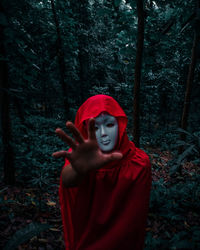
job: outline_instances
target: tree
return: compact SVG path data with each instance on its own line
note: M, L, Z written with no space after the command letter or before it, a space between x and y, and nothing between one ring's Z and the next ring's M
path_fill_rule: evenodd
M6 57L5 44L5 36L4 31L7 24L7 22L4 9L2 3L0 3L0 13L1 17L0 30L0 77L1 99L1 118L2 134L3 150L4 152L3 157L4 177L4 181L6 184L13 185L15 182L15 172L14 163L13 150L11 144L11 131L10 110L10 91L9 86L8 71L8 67Z
M200 9L200 1L198 0L197 1L196 14L194 36L192 49L191 62L189 66L189 68L186 85L185 95L183 109L181 121L181 128L185 130L187 130L188 121L190 104L191 100L191 96L192 88L194 77L196 63L198 55L198 53L197 52L200 41L200 15L199 17ZM184 140L186 139L186 135L185 133L181 133L181 140L185 141ZM183 151L183 147L180 147L179 150L180 154Z
M137 44L136 60L135 65L134 88L134 91L133 96L134 94L133 111L133 117L134 121L133 128L134 126L133 132L133 136L135 144L139 147L140 141L139 143L140 137L140 129L139 124L140 110L140 85L141 77L142 57L143 53L144 35L144 16L143 1L141 0L137 0L137 5L138 25Z
M55 3L54 5L54 0L51 0L51 4L54 20L56 28L57 36L57 42L56 46L57 50L57 56L59 68L60 76L60 81L62 89L64 100L65 113L66 111L67 115L69 111L68 94L68 88L67 84L65 80L65 72L66 70L64 56L64 52L62 44L61 34L59 22L56 12Z
M76 89L75 91L79 100L80 104L89 96L89 85L91 77L90 74L90 59L89 42L91 35L89 31L91 26L90 9L89 1L87 0L81 0L77 2L75 1L71 1L71 6L73 14L73 17L75 21L76 25L76 33L75 35L78 46L78 55L77 60L78 66L77 70L78 78L76 82Z

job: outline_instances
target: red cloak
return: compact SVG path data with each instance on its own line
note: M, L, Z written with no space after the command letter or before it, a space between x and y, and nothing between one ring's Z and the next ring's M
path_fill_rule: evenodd
M151 167L149 158L145 152L135 146L133 142L129 141L126 132L127 118L124 112L117 102L112 97L104 95L96 95L88 99L79 109L76 116L75 123L76 127L80 130L84 137L87 138L84 122L92 117L97 117L101 112L105 111L117 118L119 127L119 139L115 149L119 150L124 154L121 160L113 162L98 170L91 171L78 187L64 188L60 180L59 194L66 250L142 250L144 245L145 229L148 210L151 185ZM64 167L66 167L70 162L66 159Z

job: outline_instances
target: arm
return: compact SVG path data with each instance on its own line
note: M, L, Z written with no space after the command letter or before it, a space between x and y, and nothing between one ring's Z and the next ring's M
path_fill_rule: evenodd
M112 161L121 159L123 155L119 152L115 152L107 153L102 152L98 145L96 138L95 129L95 121L93 118L89 120L88 127L88 139L84 139L81 134L79 130L75 127L73 123L69 122L66 123L67 128L71 131L75 139L75 141L62 130L63 129L57 128L55 133L65 142L69 145L72 150L71 152L63 151L53 152L53 156L57 158L63 157L68 159L70 163L68 166L63 169L62 174L62 180L65 187L74 186L78 185L82 181L84 177L89 171L98 169L102 167L108 163Z
M67 164L67 166L63 168L61 175L62 177L62 181L63 185L65 188L78 186L81 182L85 176L85 174L81 174L77 173L71 165L70 163L68 166Z

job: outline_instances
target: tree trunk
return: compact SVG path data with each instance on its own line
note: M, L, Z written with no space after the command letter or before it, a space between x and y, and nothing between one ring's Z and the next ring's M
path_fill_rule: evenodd
M79 28L80 26L78 33L79 53L79 57L78 55L80 67L79 74L80 83L81 95L80 93L81 99L81 104L85 100L88 94L88 90L89 74L89 50L88 46L89 40L88 41L89 36L87 34L90 24L88 9L88 0L80 0L79 3L79 13L78 18Z
M89 30L92 24L92 19L90 18L90 14L88 6L89 4L88 0L81 0L79 1L71 1L71 4L70 4L73 14L76 25L76 29L77 31L75 35L77 39L78 45L78 63L79 67L78 72L78 81L76 82L77 86L77 89L76 94L78 98L79 96L78 101L79 105L81 105L85 100L85 99L89 97L89 91L88 91L90 79L90 63L89 46L90 35Z
M0 77L1 99L1 118L2 136L3 148L4 152L3 157L4 179L5 184L13 185L15 182L15 174L14 161L13 150L10 142L11 140L11 132L10 111L10 105L9 90L8 71L8 67L6 61L6 54L4 44L4 25L0 23L0 58L1 56L0 63ZM4 10L2 5L0 2L0 15L5 17L4 12Z
M181 128L185 130L187 130L188 120L189 114L189 110L191 98L192 86L194 78L194 75L197 58L197 53L198 45L200 41L200 35L199 28L200 22L198 14L198 11L200 11L200 1L197 1L196 20L195 30L193 42L192 53L191 58L191 62L189 66L189 68L186 85L185 95L183 109L181 121ZM181 140L184 140L184 142L186 138L186 134L185 133L181 133L180 136ZM183 151L183 147L180 147L179 149L179 153L182 153Z
M62 88L64 100L64 106L66 114L70 113L69 112L68 94L67 90L68 92L67 84L65 81L65 72L66 68L65 65L63 48L62 43L60 27L58 18L56 12L54 1L55 0L51 0L51 6L53 14L55 24L57 33L57 55L59 67L60 77L60 83Z
M144 37L144 17L143 0L137 0L137 4L138 22L138 28L137 41L137 45L136 60L135 67L134 86L134 91L133 96L134 94L133 109L133 122L134 120L133 129L133 138L135 143L138 148L140 144L140 129L139 125L140 107L140 84L141 78L142 58L143 51Z

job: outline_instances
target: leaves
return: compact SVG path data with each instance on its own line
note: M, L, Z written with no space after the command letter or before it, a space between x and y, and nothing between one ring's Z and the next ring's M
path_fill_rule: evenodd
M59 82L60 74L57 64L57 48L58 42L55 24L53 18L50 2L46 0L37 2L27 1L3 1L6 17L1 11L0 16L0 24L4 27L6 56L0 58L8 63L10 90L7 90L11 99L10 108L11 113L12 145L14 150L17 185L28 188L26 196L21 189L19 195L11 193L10 188L2 186L0 190L0 206L1 212L0 223L3 239L1 244L15 232L34 220L33 215L37 216L37 221L51 222L56 215L52 212L49 216L48 211L57 211L57 216L60 224L51 226L46 239L40 239L39 244L47 244L48 237L52 239L51 243L54 249L58 249L62 245L61 224L60 212L56 198L60 172L63 164L62 160L56 161L51 158L51 154L58 148L65 149L65 145L58 140L54 133L56 126L65 129L66 120L74 120L76 112L80 105L88 96L98 94L108 94L117 99L124 109L128 119L128 128L129 138L133 140L131 132L133 127L132 110L134 82L134 65L136 57L137 20L136 11L136 1L85 1L82 7L77 1L57 1L56 9L59 22L64 54L64 59L67 66L64 77L68 85L68 99L70 111L67 117L63 108L63 95ZM141 107L140 121L141 131L141 144L144 149L152 153L153 181L151 197L151 223L148 227L147 244L147 249L175 249L187 246L196 249L200 248L199 237L198 217L199 205L199 174L200 152L199 111L200 107L199 96L200 91L198 73L195 74L191 101L189 118L187 131L178 128L183 102L185 84L190 61L193 33L196 28L192 19L187 26L182 29L183 25L195 11L195 1L182 1L144 1L145 13L145 25L144 48L140 101ZM183 154L177 155L177 149L180 145L184 147ZM179 133L184 133L187 137L185 141L179 139ZM3 155L4 149L0 143L1 157L0 162L3 163ZM163 33L173 20L173 24L165 34ZM86 55L80 60L83 50ZM198 64L195 72L199 72ZM55 234L55 238L51 235L51 231ZM185 235L178 234L186 231ZM182 176L178 171L182 169ZM37 214L44 212L41 216Z
M46 224L30 223L29 225L24 228L21 229L16 232L11 238L3 249L4 250L8 250L17 248L19 245L23 243L44 231L50 228L50 225Z
M56 202L55 202L48 200L48 202L46 204L49 206L56 206Z
M114 0L114 3L115 7L119 7L119 6L121 2L121 0Z
M8 24L7 19L6 21L6 17L1 11L0 14L0 25L5 26L9 25Z
M196 249L200 246L200 240L196 238L199 234L199 219L198 212L200 208L199 198L200 189L197 185L199 178L200 169L196 166L189 163L183 165L184 173L182 176L176 175L176 177L170 177L169 172L170 168L167 163L171 159L171 155L166 152L159 154L159 150L156 150L150 154L151 158L153 179L151 194L150 208L146 241L146 245L145 249ZM194 175L190 174L194 171ZM197 224L197 227L193 226ZM165 247L167 241L167 247Z
M180 133L180 132L186 134L188 138L187 137L186 141L181 140L177 140L176 143L171 146L172 149L177 148L181 147L179 146L184 146L184 151L180 154L175 154L174 158L170 163L171 167L170 172L172 174L176 173L176 172L181 170L183 163L188 157L193 157L195 162L198 163L200 162L199 158L200 154L200 149L199 144L200 140L200 136L198 133L194 132L195 133L190 133L187 131L180 128L179 127L176 131Z

